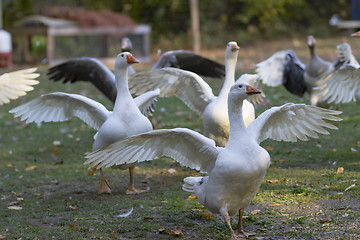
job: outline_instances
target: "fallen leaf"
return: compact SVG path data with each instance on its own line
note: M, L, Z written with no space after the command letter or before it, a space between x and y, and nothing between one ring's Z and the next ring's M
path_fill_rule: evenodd
M9 206L8 209L13 210L22 210L22 207L18 206Z
M175 169L171 168L169 169L168 169L167 173L173 174L177 172Z
M26 171L30 171L35 169L38 167L34 165L33 165L31 166L30 166L25 169Z
M72 210L77 210L77 206L74 204L72 204L68 207Z
M333 220L330 218L326 218L322 219L318 222L322 224L325 223L331 222Z
M261 212L261 210L259 209L257 209L250 212L252 213L250 214L255 215Z
M187 197L189 198L187 199L196 199L197 197L193 195L191 195Z
M274 146L268 145L267 147L266 145L266 150L270 151L274 150Z
M57 156L58 154L59 156L60 152L56 147L52 147L52 153Z
M267 205L270 207L279 206L282 204L274 203L272 203Z
M343 173L344 172L344 168L342 167L338 167L338 168L335 174L338 175Z
M15 168L12 164L8 164L7 167L10 169L15 169Z
M75 228L75 224L69 224L70 229L71 228Z
M3 234L0 234L0 239L5 239L7 235Z
M201 209L192 209L193 212L203 212L205 210Z
M349 216L349 215L350 214L346 213L341 216L344 218L345 218Z
M181 228L183 227L179 226L174 229L170 231L170 234L178 237L183 237L184 235L181 230L183 229Z
M280 181L276 179L272 179L274 180L268 180L269 183L278 183Z
M205 213L202 214L202 218L207 219L213 219L214 217L214 216L210 214L205 212Z
M159 232L160 234L165 232L167 230L165 228L161 228L157 230L158 234Z
M287 179L286 177L280 180L283 181L283 182L288 180Z
M20 203L16 201L12 202L11 202L7 204L9 206L13 206L21 204Z

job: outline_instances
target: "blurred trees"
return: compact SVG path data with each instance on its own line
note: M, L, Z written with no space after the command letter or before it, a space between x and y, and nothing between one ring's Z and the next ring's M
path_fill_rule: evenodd
M202 45L206 47L222 46L224 41L235 40L244 42L256 38L261 38L302 37L309 34L313 34L317 36L326 36L335 31L327 24L333 13L342 13L342 17L350 17L351 10L349 0L261 0L199 0L200 24ZM189 0L102 0L21 0L17 1L9 0L3 0L4 18L4 27L8 26L18 19L30 14L40 14L47 6L56 5L76 6L92 10L109 9L127 14L139 23L148 23L152 25L152 45L161 45L163 49L174 46L191 48L191 35Z

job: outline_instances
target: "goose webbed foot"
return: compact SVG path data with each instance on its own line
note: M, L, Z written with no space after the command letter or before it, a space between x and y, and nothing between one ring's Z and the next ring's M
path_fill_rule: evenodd
M111 191L110 186L104 175L102 171L102 169L100 169L100 184L98 192L98 194L102 194L104 193L108 194L111 194Z
M254 236L257 234L253 232L247 232L243 230L243 226L242 221L243 217L244 209L240 209L239 212L239 217L238 224L236 229L236 233L240 234L246 238L248 238L252 236Z
M139 194L147 191L145 190L136 189L134 186L134 167L130 167L129 170L130 178L130 182L128 187L126 191L126 194L130 195L133 194L131 195Z
M137 189L133 186L130 186L130 184L126 191L126 194L131 195L139 194L147 191L145 190Z

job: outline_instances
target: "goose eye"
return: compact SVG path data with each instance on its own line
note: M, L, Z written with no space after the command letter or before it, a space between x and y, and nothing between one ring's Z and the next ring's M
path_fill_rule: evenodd
M240 85L237 87L241 88L244 86Z

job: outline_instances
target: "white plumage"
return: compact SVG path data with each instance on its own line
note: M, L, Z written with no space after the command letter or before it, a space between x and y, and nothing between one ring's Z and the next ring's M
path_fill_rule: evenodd
M339 57L344 64L335 72L331 75L318 87L316 89L322 96L323 100L330 104L348 103L352 101L360 102L360 66L355 58L352 53L350 45L348 43L344 43L337 46Z
M243 120L242 111L243 101L249 96L260 92L249 85L238 80L231 88L228 97L228 112L230 123L230 134L228 144L224 147L217 147L214 141L198 133L188 129L180 128L168 130L157 130L124 139L86 156L87 160L84 164L91 164L89 166L108 167L120 164L140 162L149 160L163 156L171 157L182 165L208 173L208 177L188 177L184 179L183 189L195 195L200 203L214 213L220 213L224 218L233 239L237 239L237 235L230 225L230 217L238 212L240 214L237 232L246 236L250 235L242 230L242 214L244 210L258 191L270 163L270 157L266 150L258 144L268 138L286 141L307 140L307 137L317 137L316 133L329 134L324 128L338 129L324 120L340 121L339 117L333 116L341 112L300 104L286 104L280 107L274 107L264 112L246 128Z
M221 90L219 96L214 96L211 87L198 75L192 72L182 70L173 68L166 68L153 70L148 72L138 73L132 76L129 86L131 93L140 94L151 89L160 88L161 90L160 97L168 97L175 96L182 100L189 108L203 118L204 134L214 140L218 146L226 146L229 134L229 123L227 107L227 97L230 87L235 83L235 68L237 60L239 48L236 42L228 42L225 53L225 80ZM244 120L247 127L255 118L254 106L246 100L243 106ZM245 77L242 79L252 81L251 77Z
M93 151L104 147L116 141L133 135L152 130L152 126L147 116L152 113L153 109L152 105L159 94L159 89L144 94L134 99L132 98L128 88L128 75L127 71L130 64L138 62L131 54L126 52L118 55L115 64L115 78L117 90L117 95L113 111L109 111L101 104L81 95L58 92L43 95L9 111L28 123L37 122L64 121L74 116L79 118L98 131L94 138ZM133 184L133 171L134 165L125 165L121 168L130 168L130 184L127 193L138 193ZM105 192L110 193L110 188L101 170L100 176L101 180L100 182L99 193ZM141 111L146 115L144 116Z
M16 99L21 96L25 95L27 91L32 91L33 89L32 85L35 85L39 83L36 79L40 74L36 73L37 68L28 68L30 69L25 69L8 73L5 73L0 76L0 105L5 103L9 103L11 99L12 100Z

